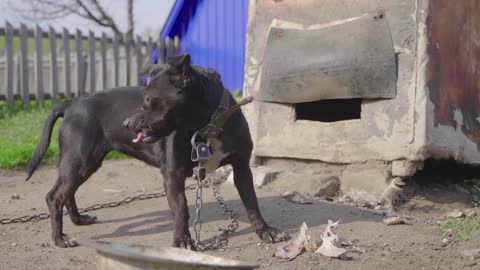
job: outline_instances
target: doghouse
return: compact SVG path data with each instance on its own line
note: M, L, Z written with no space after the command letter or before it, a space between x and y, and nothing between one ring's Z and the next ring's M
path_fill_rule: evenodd
M245 108L255 145L254 153L257 162L267 163L274 160L334 164L342 167L341 186L345 194L361 191L378 199L394 177L409 177L422 168L426 159L450 159L469 164L480 164L480 124L480 68L480 2L475 0L456 1L444 0L387 0L383 1L363 0L250 0L247 38L244 94L254 96L257 102Z

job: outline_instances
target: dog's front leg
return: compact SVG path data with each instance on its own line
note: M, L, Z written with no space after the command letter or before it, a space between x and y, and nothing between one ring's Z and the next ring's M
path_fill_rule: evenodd
M168 202L173 215L174 237L172 247L179 247L194 250L193 240L189 231L189 214L187 201L185 193L185 174L181 172L183 170L174 170L163 173L164 183Z

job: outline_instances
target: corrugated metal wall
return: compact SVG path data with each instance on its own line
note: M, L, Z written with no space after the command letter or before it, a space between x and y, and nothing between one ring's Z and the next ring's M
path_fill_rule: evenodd
M194 64L208 67L216 69L221 75L225 86L231 91L237 90L242 90L244 77L244 61L248 15L248 0L195 0L191 1L181 1L182 6L177 10L178 15L169 18L170 28L166 29L162 32L162 38L168 36L172 37L178 35L181 40L181 51L190 53Z

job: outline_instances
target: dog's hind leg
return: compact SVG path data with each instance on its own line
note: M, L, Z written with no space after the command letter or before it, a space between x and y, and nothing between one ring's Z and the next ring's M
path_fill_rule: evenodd
M289 236L285 233L275 228L269 226L265 221L259 209L258 202L253 183L253 178L248 159L242 158L239 154L234 158L232 158L231 164L233 168L234 178L234 182L243 203L246 209L248 218L252 227L256 233L263 241L273 243L288 240Z
M65 206L72 222L73 223L78 226L85 225L90 225L96 222L97 218L96 216L88 215L82 215L80 214L76 203L75 194L79 187L96 171L101 167L102 160L104 155L102 157L99 161L95 162L90 162L86 167L88 168L85 170L86 174L84 175L72 175L72 177L77 177L76 180L72 181L74 183L74 187L73 193L69 196L65 202ZM89 161L93 161L91 158Z
M53 188L46 196L46 201L50 211L51 222L52 226L52 239L57 246L62 247L71 247L77 245L66 236L63 232L63 206L65 206L73 223L77 225L85 225L94 223L96 219L94 216L80 215L75 200L75 193L78 189L100 166L90 166L90 168L85 168L78 159L65 159L64 156L59 165L59 176L57 181Z
M95 221L95 217L85 216L80 215L75 200L75 193L80 186L100 167L105 154L102 150L101 144L96 143L101 141L90 140L84 136L85 140L75 141L70 140L70 138L75 139L75 136L66 136L70 130L66 128L60 136L60 161L58 165L59 171L59 176L57 181L53 188L46 196L46 201L50 211L51 222L52 226L52 238L55 244L60 247L68 247L75 246L75 243L68 238L63 232L63 207L65 206L73 223L79 225L91 224Z
M67 199L74 193L74 186L66 180L64 175L60 174L55 184L47 195L46 198L47 205L49 209L52 229L52 239L55 245L62 247L71 247L76 245L68 239L68 236L63 233L63 208Z
M49 210L52 230L52 239L55 245L62 247L68 247L70 243L64 241L63 236L64 238L63 231L63 203L60 198L58 198L57 194L62 182L59 175L56 182L52 188L47 194L45 198L47 205Z

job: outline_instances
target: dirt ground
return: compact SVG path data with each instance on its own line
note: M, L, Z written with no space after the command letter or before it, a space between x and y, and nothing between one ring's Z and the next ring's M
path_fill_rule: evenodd
M311 205L300 205L291 203L279 197L280 192L288 187L272 184L257 190L262 212L269 223L295 236L303 220L309 225L312 236L318 239L328 220L342 220L337 231L342 238L359 241L358 247L365 251L348 260L330 259L317 254L306 253L289 262L280 262L271 255L280 244L260 244L259 239L248 226L244 210L234 187L226 182L221 188L222 195L236 212L240 221L240 228L230 239L228 247L223 251L207 252L214 255L258 264L263 269L480 269L480 262L462 255L462 251L480 247L478 240L442 242L442 236L436 221L451 209L469 207L462 199L439 203L425 198L408 204L408 215L415 219L412 225L385 226L382 222L385 212L324 201L317 201ZM172 235L172 225L166 198L133 202L116 208L98 210L92 213L98 217L98 223L88 226L74 226L66 216L64 220L64 232L77 239L93 239L132 244L141 244L154 247L170 246ZM95 251L85 247L61 249L51 245L49 219L21 224L0 225L0 269L95 269ZM158 170L133 160L105 162L103 166L77 193L78 207L84 207L97 203L108 202L143 193L159 192L163 187ZM0 219L27 215L47 211L44 197L53 184L57 173L54 167L40 168L29 182L23 181L24 173L17 171L0 171ZM206 190L202 219L204 223L202 239L217 235L216 227L226 227L227 221L213 199L211 190ZM194 191L188 191L191 216ZM12 194L18 194L21 199L12 199Z

